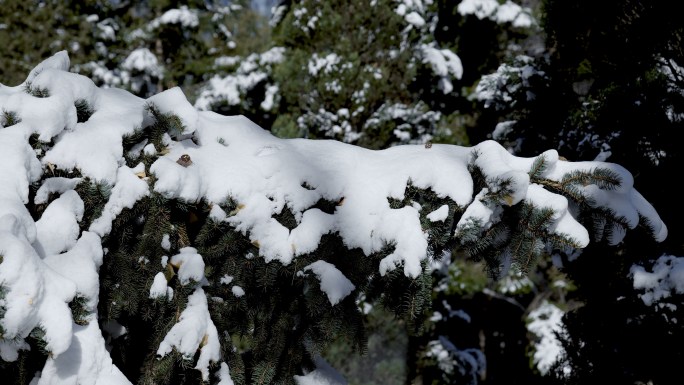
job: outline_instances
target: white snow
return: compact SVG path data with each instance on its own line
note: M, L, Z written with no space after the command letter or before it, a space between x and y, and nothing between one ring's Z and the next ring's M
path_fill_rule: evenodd
M181 314L178 321L167 334L157 350L157 355L164 357L174 349L189 359L193 358L196 352L200 349L200 354L195 368L201 371L203 380L207 381L209 377L209 365L213 362L218 362L220 358L220 344L217 330L209 314L206 295L201 287L197 287L193 294L189 295L187 306Z
M431 222L438 222L446 220L448 216L449 209L448 205L445 204L436 210L428 214L427 217Z
M100 217L93 221L89 229L101 236L103 236L111 231L112 221L121 213L124 208L132 208L137 201L145 196L149 195L149 189L146 181L138 176L137 174L144 171L144 164L140 163L136 167L132 169L124 165L120 167L117 173L116 183L112 189L110 197L103 209Z
M274 100L280 88L276 85L269 85L266 89L265 97L261 104L260 105L261 108L266 111L270 111L274 106Z
M422 45L423 63L429 63L433 72L440 77L440 81L438 83L438 87L445 94L452 92L454 88L451 79L452 77L456 79L461 79L463 72L463 68L462 63L459 57L449 49L439 49L429 45Z
M145 155L152 155L156 154L156 150L153 144L151 143L146 145L145 145L142 150Z
M232 286L231 291L235 297L242 297L245 293L244 289L239 286L235 285L236 286Z
M546 375L552 367L565 352L555 333L563 333L562 317L564 313L555 305L545 300L539 307L530 312L528 316L530 321L527 326L528 330L540 339L535 344L535 349L533 355L533 362L539 370L542 375Z
M537 184L529 184L526 201L534 205L539 208L549 208L553 210L555 214L551 218L553 222L550 227L550 230L559 235L568 235L575 240L580 247L585 247L589 242L589 232L576 220L572 216L568 210L568 201L565 197L552 193L541 186Z
M495 13L496 9L499 7L499 3L495 0L464 0L459 3L457 8L458 12L462 15L474 14L480 19L488 17Z
M452 76L459 80L462 77L463 71L462 63L459 57L449 49L438 49L427 45L422 46L424 57L424 62L429 63L435 74L441 76Z
M406 15L405 14L405 19L408 23L413 25L414 26L419 28L425 25L425 21L421 15L414 11Z
M127 385L131 384L117 367L113 364L109 353L105 348L103 337L96 321L83 326L74 325L73 341L67 351L55 357L49 357L36 385L76 385L81 384L116 385Z
M196 130L199 123L199 115L197 110L189 103L180 87L174 87L166 91L153 96L147 99L149 103L158 108L161 113L166 114L174 114L180 118L184 127L183 131L179 133L175 133L177 135L191 134ZM169 133L173 135L174 133Z
M219 379L219 383L216 385L234 385L234 383L231 377L230 378L230 373L228 365L224 362L222 362L218 371L216 375Z
M225 274L225 275L221 277L220 282L222 284L226 285L230 284L233 280L233 277L229 275Z
M179 250L179 253L171 257L170 263L178 269L177 273L181 284L185 285L193 281L202 284L207 283L204 275L205 265L201 255L198 254L196 249L191 247L184 247Z
M135 71L146 72L158 77L162 76L163 71L156 56L147 48L139 48L132 51L123 62L120 67L130 71Z
M639 296L647 306L652 306L664 300L669 298L674 294L684 294L684 257L678 257L670 255L663 255L654 262L651 273L642 266L638 265L633 265L630 270L630 274L633 280L633 285L636 290L643 291Z
M337 66L341 62L341 57L335 53L331 53L325 56L319 57L317 53L314 53L311 58L307 66L310 76L317 76L321 70L323 74L328 74L336 70Z
M474 15L481 20L487 18L499 23L511 23L514 27L527 28L536 25L536 21L533 17L529 8L524 8L517 4L509 0L501 4L495 0L462 0L457 7L458 12L462 15Z
M149 28L156 28L163 24L179 24L187 28L197 27L199 24L199 19L196 10L192 10L184 5L179 8L168 10L158 18L149 23Z
M169 296L169 289L166 278L162 272L158 272L155 276L153 283L150 289L149 297L154 299L162 297L166 297Z
M72 178L54 177L52 178L47 178L37 191L34 200L34 204L40 204L47 203L49 196L54 193L58 194L62 194L69 190L73 190L83 178Z
M170 238L169 234L164 234L162 238L162 241L160 246L165 250L167 251L170 250L171 247Z
M36 222L37 238L33 246L41 257L57 254L66 251L75 245L80 232L78 223L81 219L84 211L84 207L83 202L77 193L73 190L69 190L64 193L58 198L49 204L40 219Z
M324 261L320 260L306 266L302 271L305 272L309 271L313 272L320 281L320 288L327 296L330 302L333 306L351 293L355 288L352 282L347 279L342 272L337 269L334 265Z

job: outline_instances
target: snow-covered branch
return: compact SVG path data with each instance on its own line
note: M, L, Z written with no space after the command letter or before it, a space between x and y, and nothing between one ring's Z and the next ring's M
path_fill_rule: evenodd
M430 256L431 239L422 217L437 223L446 220L446 208L439 213L424 212L418 203L393 209L390 200L403 200L408 186L431 191L457 208L456 237L486 230L504 220L510 208L527 205L548 214L539 228L529 225L535 236L566 237L579 249L590 242L590 233L578 220L580 207L560 191L546 186L572 184L567 175L608 170L620 183L608 186L581 177L575 190L594 208L607 209L631 229L645 219L658 242L664 240L668 231L651 205L634 189L632 175L619 165L600 162L571 162L560 160L554 149L532 158L515 157L494 141L486 141L470 148L443 144L397 146L377 152L330 140L280 139L241 116L224 116L208 111L197 111L177 87L143 100L117 88L97 88L90 79L70 72L67 52L60 52L33 69L26 82L16 87L0 86L0 107L4 113L0 130L0 176L0 355L4 361L15 361L20 350L28 349L27 338L35 329L42 329L50 356L38 383L95 383L94 379L129 383L111 361L96 322L99 296L98 270L107 256L102 243L112 229L112 222L125 210L152 195L191 204L202 202L212 209L208 217L248 237L258 249L258 258L287 266L316 251L324 235L337 234L348 249L358 249L368 257L390 249L376 264L381 277L399 268L407 278L418 278ZM210 365L222 365L219 373L227 379L227 366L221 362L216 322L208 312L202 256L192 249L193 265L178 256L161 261L194 288L177 322L158 348L161 356L177 348L185 356L202 349L196 367L207 380ZM302 273L311 270L326 292L332 307L356 288L336 266L321 261L303 268ZM107 187L106 199L94 215L92 203L75 189L81 182ZM85 297L89 318L77 325L69 306L78 295ZM296 224L290 229L275 218L289 209ZM319 201L334 202L333 210L324 210L316 205ZM166 132L157 132L160 119L167 119ZM85 116L76 107L84 103L91 108ZM148 135L130 147L131 139ZM142 264L150 256L136 256ZM216 282L225 277L205 277ZM187 270L200 265L198 272Z

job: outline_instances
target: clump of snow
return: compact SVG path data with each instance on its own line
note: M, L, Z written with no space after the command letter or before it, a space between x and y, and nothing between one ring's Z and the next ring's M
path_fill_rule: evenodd
M314 53L309 62L307 66L310 75L317 76L321 70L323 74L328 74L334 71L341 60L340 56L334 53L331 53L323 57L319 57L318 54Z
M428 214L427 217L431 222L438 222L443 221L448 217L449 209L448 205L442 205L441 207L434 211Z
M536 21L533 17L529 8L524 8L517 4L509 0L499 6L493 19L499 23L511 23L514 27L525 28L531 27L535 25Z
M163 357L174 349L191 360L199 349L200 354L195 368L201 371L203 380L207 381L209 377L209 365L214 362L218 362L220 358L220 344L217 330L209 314L206 296L202 288L197 287L193 294L189 295L187 306L181 314L178 321L167 334L157 350L157 355Z
M492 133L492 139L499 140L504 138L511 133L513 128L517 121L506 121L502 122L496 124L494 131Z
M220 280L220 283L224 285L228 285L229 284L233 281L233 277L229 275L225 274L227 275L222 276Z
M552 367L560 358L564 354L564 350L555 333L563 333L563 325L562 321L563 311L553 304L545 300L539 307L530 312L528 316L529 322L526 328L540 339L535 344L535 349L532 360L542 375L546 375ZM563 368L566 373L570 368Z
M172 298L172 289L168 287L168 283L166 278L162 272L160 272L155 275L152 286L151 285L150 290L149 297L155 299L163 297Z
M36 250L43 258L47 256L61 253L71 248L75 245L80 233L80 229L78 223L81 219L84 211L84 206L83 202L77 193L73 190L69 190L48 205L40 219L36 222L37 238L33 245Z
M57 385L92 384L131 385L127 378L113 363L109 353L105 347L103 338L97 322L91 322L84 326L74 325L73 340L68 350L57 356L52 356L48 358L38 380L36 385Z
M147 48L139 48L132 51L122 63L122 68L131 71L135 71L146 72L158 77L162 76L163 72L162 68L159 63L157 57Z
M424 26L426 22L425 21L423 17L418 13L414 11L405 15L405 19L408 23L413 25L414 26L419 28Z
M162 24L179 24L187 28L197 27L199 24L199 19L196 10L192 10L184 5L179 8L168 10L158 18L149 23L150 28L158 28Z
M213 220L217 222L220 222L226 219L228 215L227 214L223 209L221 209L219 205L213 205L210 211L209 217Z
M147 182L138 176L139 173L144 171L144 164L141 163L132 169L124 165L120 167L117 173L116 183L111 190L110 198L105 205L100 216L91 225L89 230L103 236L111 231L112 221L120 214L124 208L132 208L135 203L142 198L149 195L149 188Z
M457 224L456 229L457 233L461 233L466 228L472 226L480 226L485 230L491 228L494 223L498 222L502 213L501 207L493 206L483 201L484 196L490 191L486 188L483 188L475 197L472 203L468 206ZM463 242L472 240L464 237L460 240Z
M266 111L270 111L274 106L274 100L279 91L279 87L276 85L271 85L266 88L265 98L264 99L260 105L261 108Z
M97 273L103 261L103 253L100 237L92 232L84 231L73 247L64 253L47 255L44 259L45 263L61 275L68 278L76 285L76 289L78 293L86 297L87 302L87 306L90 311L95 311L97 304L100 284L99 277Z
M151 143L146 145L145 145L142 150L145 155L149 155L150 156L156 154L156 150L153 144Z
M35 327L43 327L48 350L57 355L67 350L71 343L72 335L72 318L67 303L73 299L76 294L76 285L72 281L51 269L40 257L22 234L18 233L19 228L10 216L2 215L0 229L0 253L3 257L3 261L0 265L0 282L7 292L3 301L4 312L2 320L3 335L0 344L0 357L7 362L17 360L19 349L26 349L27 345L22 342ZM10 342L15 339L19 341Z
M50 194L62 194L69 190L72 190L81 182L82 178L72 178L55 177L51 178L47 178L37 191L34 200L34 204L40 204L47 203Z
M438 85L445 95L449 93L453 90L453 86L451 82L451 77L457 79L461 79L463 72L463 68L462 63L459 57L449 49L439 49L429 45L422 45L423 57L423 62L429 63L434 73L441 78Z
M539 208L548 208L552 209L554 213L551 218L553 222L550 226L549 230L560 235L571 234L574 239L580 247L585 247L589 242L589 233L570 213L568 209L568 201L565 197L552 193L541 186L537 184L529 184L526 201L534 205Z
M487 18L501 24L506 23L510 23L515 27L527 28L536 25L536 21L533 17L529 8L524 8L517 4L509 0L501 4L495 0L462 0L457 7L458 12L462 15L475 15L478 19L483 19Z
M228 365L224 362L222 362L219 369L216 374L216 375L219 379L219 383L216 385L234 385L234 383L231 377L230 378L230 373Z
M165 250L170 250L171 246L170 238L169 234L164 234L162 238L161 247Z
M191 247L185 247L179 250L179 254L172 256L170 260L171 265L172 265L178 269L177 273L181 284L185 285L193 281L202 284L207 283L204 275L205 265L201 255L198 254L196 249Z
M684 294L684 257L678 257L670 255L663 255L656 260L652 267L652 271L647 271L643 266L637 265L633 265L630 270L630 275L632 276L634 289L644 292L638 295L647 306L652 306L661 301L671 297L674 293L679 294Z
M236 286L232 286L231 291L235 297L242 297L245 293L244 289L242 287L235 285Z
M332 306L337 304L341 300L347 296L355 289L355 285L345 277L343 273L337 269L334 265L324 261L320 260L306 266L302 271L303 272L312 271L320 281L320 288L327 296Z

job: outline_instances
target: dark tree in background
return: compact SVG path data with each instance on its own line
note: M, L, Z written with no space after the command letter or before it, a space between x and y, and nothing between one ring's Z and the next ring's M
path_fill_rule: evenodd
M589 1L548 0L543 2L543 24L547 39L545 53L533 58L518 58L481 83L481 99L486 107L478 127L468 132L473 142L486 137L488 128L500 123L492 136L520 156L528 156L540 148L555 147L562 156L575 161L599 159L626 165L635 172L635 184L644 186L643 195L663 211L663 217L671 235L666 242L656 245L638 237L629 238L610 249L596 242L575 259L563 261L563 268L577 287L566 299L582 305L566 314L564 321L568 333L564 341L567 357L557 370L570 369L570 376L560 374L562 382L573 383L676 383L676 362L681 362L684 336L677 322L683 315L680 309L648 307L636 295L630 272L632 264L647 265L663 254L679 256L684 255L680 217L684 211L677 189L664 188L656 182L681 175L682 152L678 147L684 137L684 90L682 38L684 34L684 22L663 2L638 0L602 2L600 7Z

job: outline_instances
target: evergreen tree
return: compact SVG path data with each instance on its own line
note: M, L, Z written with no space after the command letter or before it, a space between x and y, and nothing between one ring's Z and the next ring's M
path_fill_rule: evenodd
M32 69L35 64L61 50L69 50L74 60L80 63L96 59L99 53L96 48L99 40L93 36L108 35L109 27L104 24L95 23L93 18L87 17L98 12L107 14L113 10L108 2L90 1L26 1L4 0L0 8L0 53L0 74L5 84L16 85L25 80L26 73Z
M71 52L74 71L90 77L99 85L124 88L141 97L148 97L168 88L179 86L193 99L201 83L207 80L216 61L228 55L239 55L257 48L264 32L265 18L251 9L246 1L206 1L182 2L159 0L136 2L107 2L39 1L30 3L11 1L3 2L2 13L7 16L0 29L3 57L2 74L8 84L18 84L29 69L24 63L40 61L61 50L67 49Z
M242 113L282 137L332 138L370 148L385 148L396 143L423 143L438 139L461 143L465 141L452 117L424 101L424 93L433 92L433 84L443 94L459 93L459 81L463 72L461 60L452 50L442 47L433 35L438 22L437 6L431 2L361 1L306 1L282 2L276 7L271 21L274 28L274 47L264 54L248 58L249 65L243 62L231 73L215 78L199 97L197 107L227 114ZM273 60L273 52L278 52L277 60Z
M366 340L359 295L392 311L418 333L432 304L432 275L429 266L452 248L480 260L492 276L531 271L541 256L553 251L569 254L588 246L590 233L606 231L606 223L623 232L641 225L660 243L668 232L655 210L633 187L633 175L617 164L601 162L567 162L553 149L531 158L516 157L490 140L471 147L442 144L396 146L380 152L337 142L277 138L245 119L197 111L177 87L143 100L119 89L97 88L89 78L69 72L69 56L63 51L38 65L18 87L0 86L2 171L4 182L0 187L0 372L14 384L108 383L151 383L290 384L329 374L330 369L319 359L327 344L344 337L362 351Z

